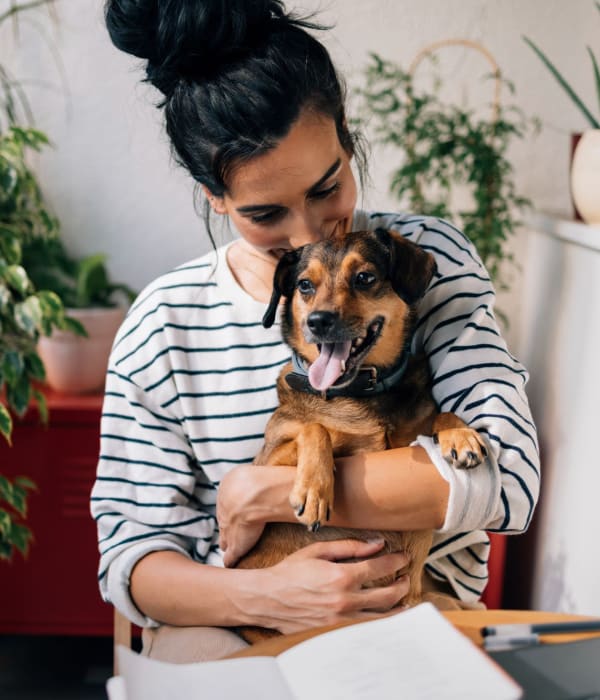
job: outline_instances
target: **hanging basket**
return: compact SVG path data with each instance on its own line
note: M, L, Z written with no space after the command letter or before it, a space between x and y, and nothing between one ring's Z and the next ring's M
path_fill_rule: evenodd
M499 66L494 57L484 46L472 40L456 38L437 41L426 46L417 53L410 65L408 71L409 76L413 78L418 67L426 57L430 56L439 50L448 47L459 46L474 50L482 54L492 67L492 74L494 78L494 92L492 106L492 120L494 123L498 121L500 112L500 104L502 84L501 73Z

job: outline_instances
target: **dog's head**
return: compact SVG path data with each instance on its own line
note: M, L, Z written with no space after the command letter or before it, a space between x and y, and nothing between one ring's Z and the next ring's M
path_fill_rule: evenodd
M436 270L434 257L400 235L383 229L353 232L303 247L287 253L280 259L275 273L272 296L262 324L267 328L273 324L279 300L283 295L286 299L282 323L283 338L290 347L309 364L309 381L315 390L324 391L334 385L340 388L352 382L361 366L366 363L381 369L393 367L403 351L410 329L413 305L422 297Z

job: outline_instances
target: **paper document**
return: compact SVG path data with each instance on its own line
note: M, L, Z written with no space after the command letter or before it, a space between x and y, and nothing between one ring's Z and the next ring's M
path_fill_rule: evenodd
M425 603L397 615L341 628L302 642L276 657L252 657L182 665L169 664L148 659L122 647L117 650L121 681L113 680L114 697L109 686L109 700L192 700L196 698L218 698L222 700L321 700L381 700L403 698L414 700L482 700L515 700L521 697L521 688L479 649L450 624L431 604Z

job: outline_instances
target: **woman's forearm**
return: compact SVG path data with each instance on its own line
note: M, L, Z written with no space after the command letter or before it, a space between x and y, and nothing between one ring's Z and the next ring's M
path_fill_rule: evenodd
M382 554L383 540L366 542L343 540L335 542L318 542L302 549L269 568L257 570L227 569L194 562L178 552L159 551L146 555L134 567L130 580L131 595L135 603L144 614L160 622L178 626L227 626L256 625L290 633L311 627L372 618L379 611L394 608L409 591L408 576L397 578L394 574L406 567L409 562L405 554L399 552ZM391 578L389 585L374 587L369 584L385 577Z
M424 449L420 447L406 447L380 452L363 454L336 460L336 499L331 524L386 530L437 529L443 525L448 504L449 486L429 459Z
M406 447L380 452L357 455L336 460L335 487L335 502L329 525L382 530L400 530L440 528L445 520L450 488L421 447ZM250 466L234 477L240 479L235 487L241 501L239 510L246 522L271 521L295 522L296 518L288 501L295 474L295 467L272 467Z
M130 578L130 591L133 601L143 614L159 622L177 626L235 626L252 622L244 611L250 607L243 603L246 590L255 596L260 587L254 579L260 571L227 569L200 564L175 551L156 551L145 556L135 565Z

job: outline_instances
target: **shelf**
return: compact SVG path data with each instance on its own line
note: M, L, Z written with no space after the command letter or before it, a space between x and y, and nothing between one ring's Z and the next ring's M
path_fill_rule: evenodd
M549 213L541 212L536 212L525 218L525 225L529 228L546 234L560 240L600 253L600 226L591 226L579 221L572 220Z

